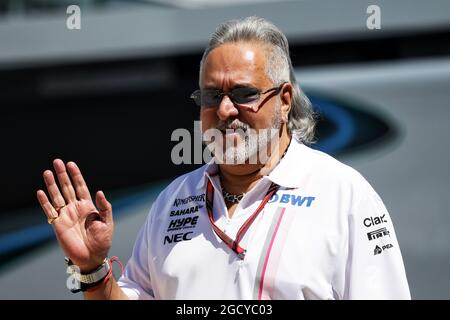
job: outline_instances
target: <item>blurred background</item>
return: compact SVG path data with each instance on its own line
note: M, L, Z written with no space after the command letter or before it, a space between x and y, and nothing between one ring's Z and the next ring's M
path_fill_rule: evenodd
M172 131L184 127L193 133L199 111L188 97L197 88L199 60L210 35L218 24L229 19L255 15L269 19L284 31L290 42L291 54L299 82L320 114L315 148L329 153L360 171L377 190L391 214L401 248L413 299L450 299L450 278L446 272L450 267L450 218L446 203L449 194L450 130L450 0L392 0L388 1L342 0L304 0L300 1L268 0L122 0L0 0L0 198L0 299L82 299L67 290L64 257L35 198L35 190L43 188L42 171L50 168L53 158L76 161L81 168L92 192L102 188L113 203L116 228L111 254L119 256L124 263L129 258L135 237L158 193L176 176L196 168L194 164L174 165L171 160L171 150L178 143L170 140ZM66 12L67 6L76 4L81 8L81 29L68 29L66 23L71 14ZM370 4L380 7L380 29L368 29L373 11L366 13Z

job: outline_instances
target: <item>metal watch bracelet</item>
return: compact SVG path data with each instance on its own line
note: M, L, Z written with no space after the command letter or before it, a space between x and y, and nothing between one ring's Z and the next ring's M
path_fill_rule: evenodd
M70 259L66 257L65 260L68 266L68 273L74 276L74 278L82 283L87 285L94 284L104 279L108 274L111 266L107 257L100 266L95 270L89 273L81 273L79 267L73 264L73 263Z

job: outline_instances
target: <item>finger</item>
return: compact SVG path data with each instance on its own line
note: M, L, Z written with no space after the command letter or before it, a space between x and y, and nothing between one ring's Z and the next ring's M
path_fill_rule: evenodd
M54 207L60 207L65 206L66 202L61 193L58 187L54 178L53 172L49 170L46 170L43 174L44 181L46 185L50 198Z
M47 196L44 191L40 190L38 190L36 195L37 195L38 202L39 202L47 218L57 218L58 216L58 214L51 203L49 201Z
M67 203L69 203L77 200L75 191L72 185L72 183L66 170L65 164L64 164L62 160L56 158L53 162L54 168L56 172L63 196L67 201Z
M80 170L77 165L73 162L68 162L67 165L67 169L70 175L70 177L74 185L77 197L80 199L92 200L89 190L82 175Z
M99 209L99 213L102 218L107 222L111 222L112 220L112 207L110 203L107 200L103 192L104 191L98 191L96 195L96 200L97 208Z

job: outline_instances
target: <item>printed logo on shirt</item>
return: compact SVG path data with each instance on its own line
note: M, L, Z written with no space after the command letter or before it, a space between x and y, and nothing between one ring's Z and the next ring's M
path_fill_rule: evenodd
M385 245L381 247L380 248L377 244L374 250L374 255L376 255L380 254L385 250L392 248L393 248L393 245L391 244L387 244Z
M169 226L167 230L168 232L171 231L180 230L184 229L195 228L197 224L199 216L194 216L196 217L189 217L181 218L170 221Z
M368 238L370 241L376 239L380 238L384 236L389 235L390 237L390 232L384 227L371 232L367 233Z
M275 193L271 198L268 203L275 203L277 202L283 204L281 203L289 204L295 206L303 206L310 207L312 203L315 199L315 197L311 196L299 196L291 194L281 194Z
M198 212L198 210L202 208L204 206L202 205L196 205L198 206L194 206L183 209L175 210L171 211L170 214L171 218L173 216L177 216L181 215L190 214Z
M383 250L377 245L376 246L374 250L374 255L378 255L378 254L382 253Z
M192 239L191 237L192 237L193 232L188 232L186 233L179 233L168 235L165 236L163 245L164 244L165 246L168 242L170 244L173 243L177 243L183 241L188 241Z
M384 214L381 216L365 218L363 222L364 226L369 227L384 223L388 222L387 221L386 217L385 219L385 214Z
M178 198L174 200L173 206L177 207L181 205L187 204L191 202L205 202L205 193L202 194L189 196L185 198Z

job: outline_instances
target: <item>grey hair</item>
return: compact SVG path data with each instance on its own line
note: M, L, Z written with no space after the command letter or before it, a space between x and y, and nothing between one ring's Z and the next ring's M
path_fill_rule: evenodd
M208 46L205 50L200 65L200 76L203 63L209 53L214 49L226 43L247 42L260 42L267 45L267 57L266 72L268 77L275 85L287 81L291 83L293 88L292 106L288 118L288 130L297 140L309 145L314 142L315 116L311 102L298 85L295 76L289 53L289 47L287 38L274 24L260 17L251 16L240 20L231 20L219 25L215 32L211 36Z

